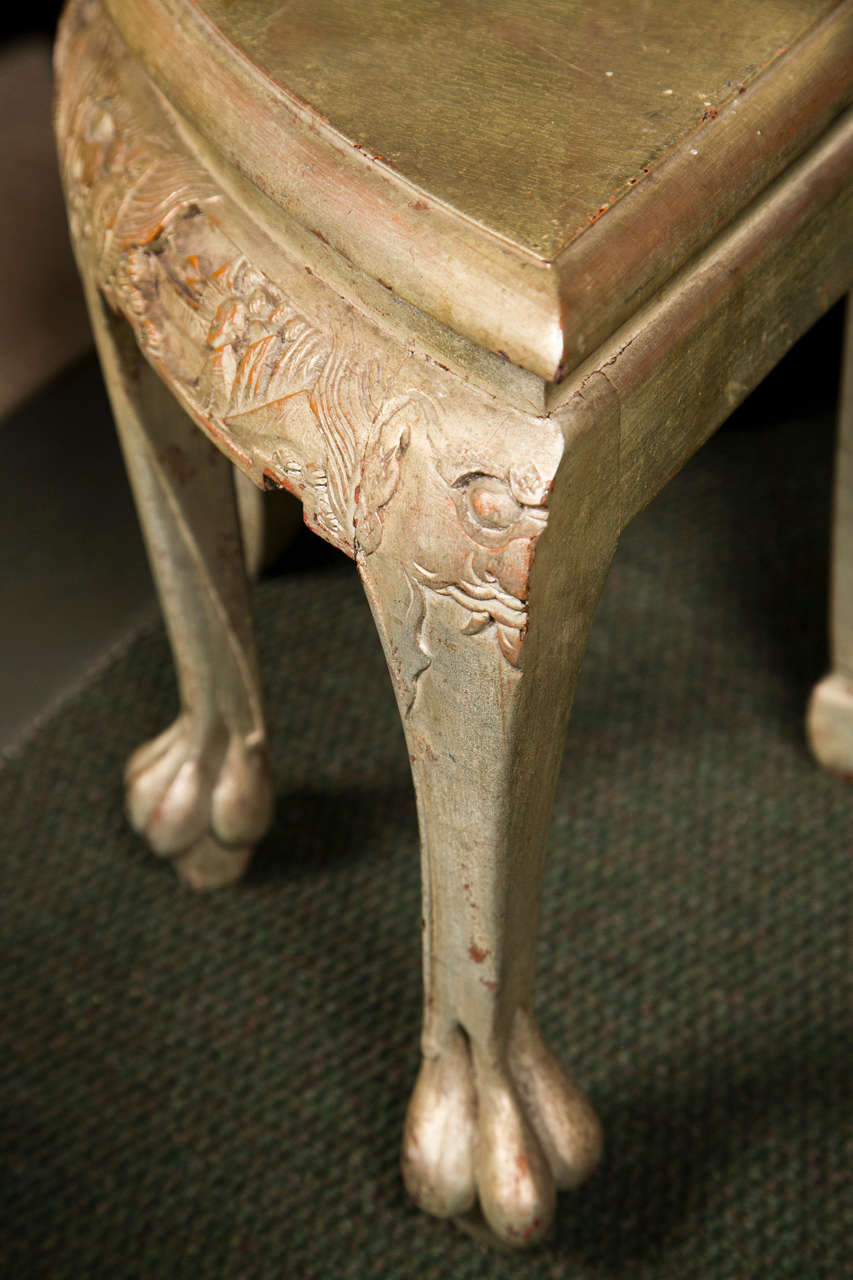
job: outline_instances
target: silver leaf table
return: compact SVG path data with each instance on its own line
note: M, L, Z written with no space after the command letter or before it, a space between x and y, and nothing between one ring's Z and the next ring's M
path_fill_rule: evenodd
M410 753L422 844L424 1009L421 1066L404 1129L402 1170L411 1195L428 1212L484 1224L504 1245L532 1245L549 1231L557 1189L578 1185L598 1161L601 1134L592 1108L541 1038L532 1008L539 901L556 775L589 627L621 531L806 330L851 284L853 5L825 0L721 0L715 6L630 0L408 0L71 0L59 32L57 130L70 224L103 367L177 665L182 710L174 724L133 754L126 771L130 823L197 889L238 879L271 819L272 795L232 464L262 488L287 488L302 501L306 524L356 561L384 648ZM807 715L813 750L829 768L853 773L853 378L848 377L839 457L831 672L816 689Z

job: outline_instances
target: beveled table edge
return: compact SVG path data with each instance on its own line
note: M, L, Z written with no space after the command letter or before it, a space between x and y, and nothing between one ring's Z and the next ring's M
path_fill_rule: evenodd
M563 250L554 261L564 313L570 320L564 327L564 365L557 378L576 367L724 230L729 227L833 126L853 101L853 2L846 0L791 48L782 52L718 112L714 111L630 189ZM612 284L616 268L621 287L615 297Z

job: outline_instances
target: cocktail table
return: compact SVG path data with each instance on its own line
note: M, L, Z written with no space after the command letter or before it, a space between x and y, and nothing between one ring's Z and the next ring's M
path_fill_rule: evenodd
M226 884L239 876L272 817L266 737L230 462L261 486L297 493L311 528L356 559L387 657L411 759L423 846L424 1059L407 1117L402 1159L407 1186L423 1208L446 1217L481 1213L497 1238L518 1246L543 1238L554 1213L555 1188L576 1185L595 1165L601 1141L594 1112L543 1042L532 1014L537 920L554 785L587 634L620 531L850 282L853 5L822 0L638 4L633 0L498 0L493 4L376 0L71 0L58 41L58 133L71 227L103 365L177 663L182 712L173 726L130 758L126 777L130 821L196 888ZM814 746L827 765L853 772L853 654L850 499L838 499L834 671L816 690L809 715ZM853 441L848 389L841 483Z

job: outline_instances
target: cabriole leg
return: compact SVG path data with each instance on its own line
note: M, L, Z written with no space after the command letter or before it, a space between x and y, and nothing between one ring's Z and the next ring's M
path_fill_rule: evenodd
M833 534L830 632L831 638L831 672L815 687L808 707L807 726L811 748L818 761L828 769L853 777L853 307L848 296L845 349L836 458Z
M179 875L194 888L212 888L232 882L244 872L253 846L270 825L273 805L256 655L231 465L192 422L139 353L129 326L109 313L97 290L90 288L88 298L98 350L176 664L181 710L171 727L135 752L126 768L127 807L131 823L156 853L174 859Z
M404 724L418 803L422 847L424 992L423 1061L404 1127L403 1170L410 1193L424 1209L441 1216L463 1215L479 1206L492 1232L506 1244L531 1244L546 1235L554 1213L555 1188L574 1186L596 1165L600 1148L599 1126L591 1107L543 1042L534 1016L534 977L541 887L555 786L571 702L590 624L616 543L615 461L604 447L611 439L603 424L568 447L554 482L528 471L526 490L517 473L481 463L441 488L438 469L448 478L447 452L431 437L432 456L416 457L414 439L401 468L409 480L385 510L381 546L359 557L359 566L386 652Z

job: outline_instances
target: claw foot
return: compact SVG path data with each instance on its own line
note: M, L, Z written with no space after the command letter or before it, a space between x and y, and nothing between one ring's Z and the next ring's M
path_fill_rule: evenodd
M264 834L272 819L273 797L264 745L248 746L242 737L230 733L221 722L201 734L184 714L162 735L140 747L129 760L125 773L127 808L130 823L158 855L173 858L179 875L194 888L216 888L236 881L247 867L254 842Z
M812 752L820 764L830 771L848 778L853 777L853 683L840 674L830 674L817 684L812 693L807 712L807 732Z
M457 1029L437 1057L424 1060L407 1115L403 1147L403 1175L410 1194L423 1209L439 1216L469 1215L478 1202L486 1222L500 1242L518 1247L534 1244L546 1237L553 1219L556 1189L576 1186L595 1168L601 1153L601 1131L594 1111L545 1045L533 1020L520 1009L515 1016L506 1063L490 1061Z

